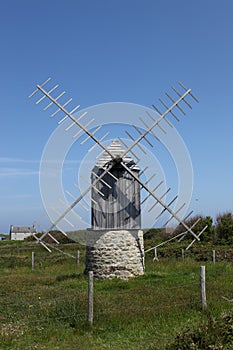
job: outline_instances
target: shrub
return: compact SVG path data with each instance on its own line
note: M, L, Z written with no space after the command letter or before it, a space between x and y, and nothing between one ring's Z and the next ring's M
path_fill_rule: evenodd
M233 214L229 212L221 214L219 214L216 218L216 222L215 229L217 242L220 243L224 244L227 243L233 243Z
M146 229L142 230L144 231L144 239L148 240L158 238L158 236L161 236L161 234L164 234L164 230L161 228L148 228L150 229Z
M171 343L164 349L169 350L192 350L205 350L209 349L216 350L225 349L225 350L233 348L233 313L232 311L229 313L224 313L217 319L210 317L208 321L203 325L203 324L194 330L187 328L182 332L177 334L174 342Z
M186 224L190 227L195 224L196 221L199 220L197 224L192 228L192 231L197 235L203 230L205 226L207 226L206 230L202 233L201 237L200 237L202 241L212 241L214 238L214 232L213 221L211 217L209 216L205 216L197 215L186 221ZM177 234L181 233L186 231L184 227L180 224L177 228L175 232ZM190 235L187 235L187 237L190 237Z

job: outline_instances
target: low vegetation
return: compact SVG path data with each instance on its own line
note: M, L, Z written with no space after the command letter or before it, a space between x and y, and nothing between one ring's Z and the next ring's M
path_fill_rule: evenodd
M187 350L191 349L196 350L210 350L208 349L220 350L224 349L227 350L231 350L233 347L233 312L232 311L228 312L223 312L220 317L214 318L211 314L208 320L196 327L192 330L190 327L186 327L182 332L177 334L175 339L170 345L166 346L166 350Z
M232 345L232 331L233 267L232 263L233 251L228 245L215 245L207 240L193 246L189 253L182 259L181 250L188 242L172 243L158 250L159 262L153 262L153 251L147 255L145 275L128 281L112 280L108 281L98 280L94 281L94 323L91 327L87 321L87 277L83 274L84 266L84 247L76 243L69 243L59 246L69 257L55 250L50 254L34 242L1 242L0 247L0 350L19 349L45 349L52 350L75 349L92 350L113 349L117 350L130 349L156 350L189 349L230 349ZM207 282L207 310L202 312L199 293L199 269L202 264L206 264ZM157 234L156 238L152 236L145 241L145 246L150 247L164 239L164 236ZM31 251L35 251L35 269L31 269ZM212 247L216 250L216 264L212 262ZM77 250L80 250L80 265L76 262Z

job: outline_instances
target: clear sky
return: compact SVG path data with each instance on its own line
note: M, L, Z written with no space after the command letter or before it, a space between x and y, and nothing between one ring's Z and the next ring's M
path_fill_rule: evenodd
M115 101L130 102L150 107L155 102L179 80L192 89L200 101L176 127L185 142L191 156L194 170L194 187L191 207L197 213L214 216L228 210L233 211L233 166L232 161L233 139L233 114L232 110L233 92L233 2L229 0L198 0L194 1L178 0L117 0L93 0L25 1L9 0L0 3L0 26L1 60L0 71L1 83L0 88L1 110L0 167L0 232L8 232L10 225L30 225L36 220L43 222L43 205L40 197L39 180L39 165L44 146L57 124L27 97L37 83L43 82L48 76L52 76L55 83L59 82L83 108L97 104Z

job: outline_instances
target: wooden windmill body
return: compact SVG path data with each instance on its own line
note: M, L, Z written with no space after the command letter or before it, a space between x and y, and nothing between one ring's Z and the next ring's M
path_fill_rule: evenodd
M110 152L114 155L115 163L110 172L105 175L92 190L92 206L91 221L93 230L104 229L140 229L141 225L140 196L140 185L126 171L122 166L121 163L117 163L117 158L121 159L121 155L125 152L118 141L113 141L108 148ZM93 168L91 177L92 183L96 180L96 174L99 178L112 161L109 155L105 152L94 168ZM137 177L140 170L131 157L127 156L122 160L126 165L130 167Z
M122 278L127 278L144 273L144 260L143 233L141 229L140 190L140 184L128 173L118 160L123 161L134 173L138 178L140 169L129 156L125 157L121 160L121 155L124 154L124 150L118 141L113 141L108 148L114 158L115 163L112 167L112 160L107 152L105 152L92 171L91 179L93 184L97 177L100 177L110 164L112 170L104 176L92 190L92 207L91 214L92 230L88 232L86 255L86 271L90 270L94 271L95 276L101 278L111 278L115 277Z

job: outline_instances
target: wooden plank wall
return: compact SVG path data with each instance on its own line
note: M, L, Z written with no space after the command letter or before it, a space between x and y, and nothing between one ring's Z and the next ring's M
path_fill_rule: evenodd
M95 187L104 195L102 196L96 189L92 189L92 214L91 212L92 229L139 229L141 225L140 200L140 187L137 181L136 181L122 168L117 167L112 169L112 173L118 180L116 181L111 175L107 174L103 177L104 182L99 181ZM104 169L102 168L94 167L93 172L100 176ZM92 174L92 183L96 177ZM138 175L139 170L138 169L134 171ZM110 185L111 189L104 183L105 182Z

